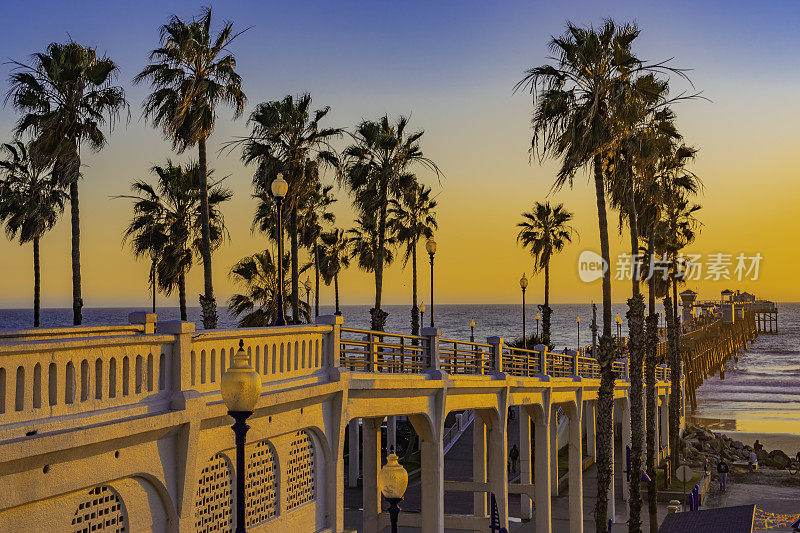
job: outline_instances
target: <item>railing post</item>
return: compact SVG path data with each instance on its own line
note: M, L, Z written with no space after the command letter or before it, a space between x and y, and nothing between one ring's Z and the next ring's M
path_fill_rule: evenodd
M580 351L575 351L573 355L573 362L572 360L573 368L573 376L578 377L580 377L579 370L579 363Z
M547 361L547 345L539 344L534 347L535 351L539 352L539 368L541 376L545 376L548 374Z
M171 404L173 408L185 408L185 399L184 392L192 389L191 378L191 365L192 335L195 331L195 323L179 321L166 321L157 324L157 333L162 334L171 334L176 336L171 355L171 366L168 370L169 375L168 382L171 387Z
M426 369L431 370L441 370L439 351L439 339L441 332L440 328L432 327L423 327L420 335L426 338L427 345L428 361L426 365Z
M487 343L492 346L492 367L495 372L503 372L503 351L504 339L497 336L492 336L487 338Z
M143 325L143 334L151 334L155 333L157 318L157 313L139 312L131 312L128 318L130 324L134 324Z
M316 323L322 325L330 325L333 329L328 335L326 341L326 362L329 367L335 368L340 366L341 348L341 330L343 322L343 317L339 315L323 315L316 318Z
M378 357L377 350L375 346L375 336L371 331L366 337L368 350L367 359L367 366L366 371L371 372L376 372L378 367L377 363Z

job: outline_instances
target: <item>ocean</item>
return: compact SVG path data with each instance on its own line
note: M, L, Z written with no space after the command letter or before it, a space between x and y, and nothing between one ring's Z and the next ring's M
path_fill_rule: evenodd
M727 432L748 443L758 437L768 449L780 448L792 455L800 449L800 303L779 304L779 334L759 336L736 361L727 361L724 379L719 375L708 378L697 392L698 408L689 414L689 420L700 423L714 430ZM443 305L436 305L435 321L444 338L468 340L470 335L469 321L475 319L475 341L482 342L489 336L497 335L511 340L522 336L522 305ZM552 341L558 349L579 344L587 346L591 341L592 304L553 304ZM84 325L127 324L128 313L132 311L146 311L148 308L84 308ZM408 332L410 328L410 306L390 305L384 308L389 314L385 330L395 332ZM32 322L32 310L0 309L0 329L21 329L29 327ZM370 305L351 306L341 307L346 327L368 329ZM43 327L71 325L72 309L42 309L41 320ZM530 303L526 308L527 333L536 332L536 306ZM156 310L161 320L175 320L179 318L178 307L161 307ZM236 319L220 307L220 328L236 328ZM614 304L612 318L618 313L623 319L621 334L626 335L625 319L626 304ZM189 308L189 319L200 325L200 308ZM321 314L333 314L333 307L321 306ZM598 325L602 320L602 310L598 305ZM424 324L428 325L430 317L428 308ZM575 320L581 318L580 327ZM612 329L616 335L616 324Z

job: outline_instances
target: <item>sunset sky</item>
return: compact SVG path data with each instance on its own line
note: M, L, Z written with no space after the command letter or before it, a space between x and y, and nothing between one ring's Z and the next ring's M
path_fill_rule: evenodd
M708 99L684 103L676 108L685 141L701 150L692 168L704 182L701 234L692 252L762 255L759 281L699 281L689 286L709 298L728 286L780 301L800 301L800 285L797 281L800 184L797 164L800 110L800 3L793 1L755 2L555 2L257 2L215 3L215 20L232 19L238 28L252 27L232 45L248 99L245 116L233 122L230 110L221 107L209 148L209 165L236 194L224 211L232 239L214 255L214 289L221 305L235 290L227 274L235 261L268 245L265 236L249 230L256 203L250 196L252 169L242 166L238 154L218 153L223 142L246 133L246 117L257 103L309 91L316 106L332 106L326 124L350 128L363 118L411 114L413 129L424 129L422 149L445 172L441 183L420 168L419 177L434 189L438 202L437 300L444 303L509 303L519 301L519 279L524 270L531 278L531 259L514 241L520 214L536 201L562 202L573 212L580 237L552 265L551 299L555 302L600 301L600 283L585 284L578 279L577 258L583 250L599 250L594 193L586 174L578 175L573 189L550 194L556 163L529 161L531 96L511 91L525 69L545 63L550 35L562 33L566 19L579 24L600 23L604 17L637 22L643 32L635 44L639 56L651 60L674 58L670 64L687 69L695 86ZM87 306L147 306L147 264L135 260L120 238L131 214L130 201L111 198L127 192L132 179L149 177L148 168L170 157L180 162L196 159L196 149L177 156L160 134L141 118L141 103L149 88L131 84L158 42L158 28L174 13L187 18L199 12L199 2L23 2L0 20L0 57L23 61L53 41L76 40L108 54L120 67L119 82L131 105L131 121L117 125L100 154L83 150L84 178L81 183L82 268L84 301ZM69 212L42 241L43 307L71 307ZM0 307L22 308L32 305L32 247L1 239L0 244ZM339 281L343 304L369 303L375 289L370 277L352 267ZM386 303L402 304L410 301L410 271L397 262L388 271L384 286ZM337 192L337 226L349 228L353 217L347 190ZM0 142L7 142L16 117L10 104L0 109ZM199 260L189 276L189 306L195 306L203 283ZM627 236L617 236L617 214L609 211L613 255L626 250ZM536 276L529 289L529 302L540 299L544 280ZM630 290L628 282L615 282L613 300L624 301ZM427 259L420 253L421 294L427 293ZM11 66L4 62L0 71L6 89ZM324 287L321 303L332 303L332 289ZM692 88L675 79L674 93ZM161 297L161 304L177 305L177 297Z

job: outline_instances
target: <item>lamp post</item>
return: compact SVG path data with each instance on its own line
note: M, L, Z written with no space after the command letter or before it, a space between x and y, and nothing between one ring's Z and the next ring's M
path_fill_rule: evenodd
M398 521L398 517L400 509L399 504L402 500L408 484L408 472L398 463L398 459L392 446L386 463L380 471L378 475L378 481L382 495L390 504L389 510L391 529L391 533L397 533Z
M471 329L470 340L470 342L474 343L474 334L475 320L473 319L471 319L470 324L469 324Z
M580 349L580 323L581 321L579 316L576 317L577 331L577 346L578 352Z
M539 335L539 322L541 318L541 316L539 312L537 312L535 317L536 321L536 327L537 327L536 332L537 338Z
M423 301L420 307L421 319L421 324L425 325L424 324L424 315L426 308L426 307Z
M528 285L528 280L524 273L523 274L519 281L522 293L522 322L523 344L523 348L527 349L526 327L525 306L525 295L526 289ZM537 323L537 330L538 328L538 321Z
M617 330L617 338L619 339L621 336L621 328L622 320L619 314L620 313L617 313L615 319Z
M243 340L239 340L239 348L234 357L232 366L222 375L221 384L221 394L228 409L228 413L236 422L231 426L235 434L237 479L236 484L237 505L236 512L237 520L236 533L245 533L245 498L245 478L246 480L244 451L246 434L249 428L246 421L252 414L261 394L261 378L250 365L249 357L243 349Z
M430 258L430 294L431 300L430 323L430 327L434 327L434 258L437 248L437 244L433 238L429 237L426 243L426 249Z
M283 255L282 206L283 200L288 191L288 183L283 179L283 174L279 173L271 185L271 190L276 202L276 216L278 248L278 256L277 260L279 275L279 279L277 295L277 311L274 326L286 326L283 297L284 288Z
M307 308L309 312L309 324L310 322L311 313L310 304L310 299L311 283L310 278L308 275L307 278L304 283L307 299L306 297Z

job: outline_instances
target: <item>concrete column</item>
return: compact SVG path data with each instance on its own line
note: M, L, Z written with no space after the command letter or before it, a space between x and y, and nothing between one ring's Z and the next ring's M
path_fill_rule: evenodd
M549 440L550 454L549 458L550 462L551 480L551 495L557 497L559 493L558 482L559 477L558 460L559 443L558 440L558 421L557 408L553 407L550 417L550 431Z
M583 472L582 435L582 392L578 391L576 404L570 408L569 416L569 511L570 533L583 533L583 497L582 476Z
M550 440L551 410L548 402L543 407L541 414L534 418L535 422L535 495L536 533L551 533L551 522L552 518L551 509L551 501Z
M349 487L353 488L357 487L360 470L360 428L359 419L355 418L349 422L348 428L349 434L349 450L348 481Z
M343 324L343 317L338 315L324 315L316 318L316 324L332 325L332 330L325 340L325 359L322 366L336 367L340 367L341 332L341 328Z
M171 363L169 370L170 375L167 381L171 386L170 404L173 409L184 409L186 404L186 391L193 389L191 382L191 364L192 336L196 330L194 322L172 321L166 321L156 323L156 332L160 334L174 334L176 341L173 347L170 359ZM124 384L123 363L124 359L120 357L117 361L117 373L119 377L116 393L118 397L122 396ZM131 358L129 364L128 390L132 393L132 378L135 374L135 359Z
M378 533L378 516L380 512L381 496L378 484L378 474L382 466L381 455L381 424L384 418L363 418L362 422L363 442L363 472L362 495L363 506L362 519L362 530L366 533Z
M441 533L444 529L444 461L442 435L442 423L440 415L434 415L433 424L416 416L411 418L417 433L420 437L421 455L421 533Z
M627 501L630 495L629 488L629 483L628 479L629 475L627 472L628 468L626 463L627 459L627 450L631 445L632 438L631 429L631 424L630 401L626 397L624 400L619 401L620 414L622 419L621 436L622 436L621 447L623 466L621 474L622 478L622 496Z
M495 495L498 511L500 527L508 528L508 450L507 427L507 411L506 402L501 402L499 417L493 417L488 436L488 479L491 492Z
M427 348L428 357L427 368L430 370L440 370L439 345L439 338L441 334L441 329L434 327L423 327L421 330L421 336L426 337L425 345Z
M483 483L487 481L487 463L486 440L486 426L480 413L476 410L474 415L473 426L473 482L479 483ZM488 516L487 509L487 496L485 492L475 492L473 496L474 516L479 517L484 517Z
M520 434L519 437L519 460L520 478L519 483L524 484L532 484L532 479L531 456L532 452L531 441L531 420L529 412L524 408L520 406L519 413ZM520 497L521 514L520 518L528 520L533 519L533 510L532 501L527 495L523 494Z
M397 416L387 416L387 442L386 446L387 454L388 455L390 449L396 449L396 436Z
M596 462L597 457L596 448L596 415L595 411L596 401L586 401L584 404L585 422L587 454L590 457Z
M495 372L499 373L503 372L503 360L502 356L504 340L503 338L497 336L487 337L487 343L492 346L492 367Z

